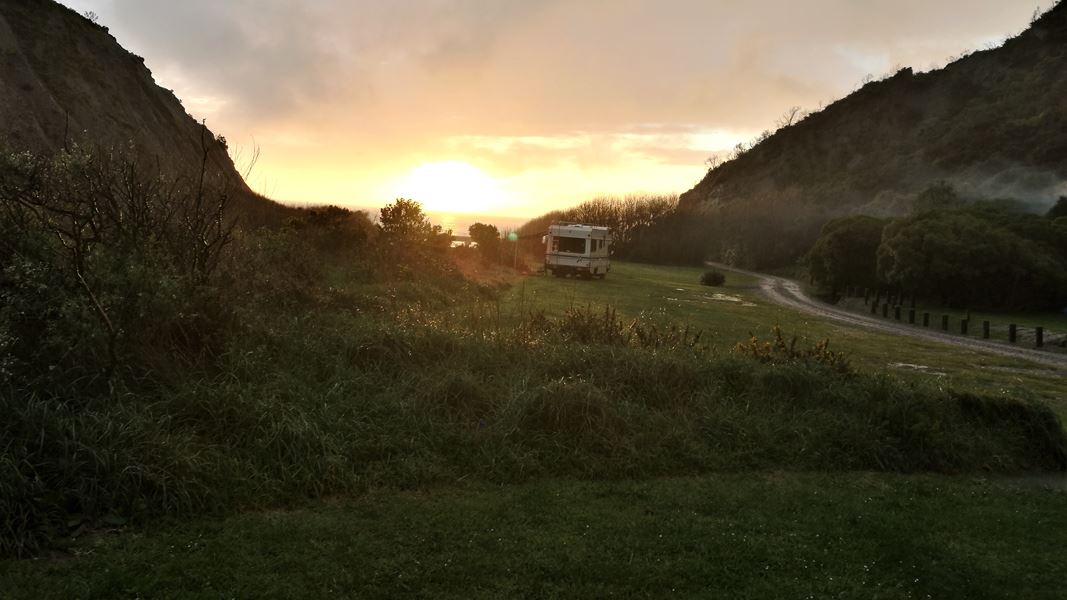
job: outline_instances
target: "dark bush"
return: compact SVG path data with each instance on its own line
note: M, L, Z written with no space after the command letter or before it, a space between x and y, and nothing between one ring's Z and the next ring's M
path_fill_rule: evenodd
M701 285L717 287L724 285L726 277L723 273L717 270L708 270L701 277Z
M48 158L21 153L0 155L0 228L5 234L0 243L0 293L3 297L0 328L16 335L7 357L24 387L46 396L56 392L56 385L76 382L83 391L110 387L118 375L132 380L168 375L175 366L202 362L219 351L221 323L227 318L211 286L224 251L231 242L234 223L226 211L231 192L224 179L206 172L174 176L142 164L129 154L77 147Z

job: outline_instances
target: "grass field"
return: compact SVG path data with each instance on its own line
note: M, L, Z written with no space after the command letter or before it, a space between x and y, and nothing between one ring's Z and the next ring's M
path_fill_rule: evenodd
M190 383L149 403L133 397L92 406L95 421L41 406L39 418L55 424L55 439L94 459L99 479L80 483L79 494L108 486L158 503L159 493L187 516L141 517L125 528L121 518L91 521L34 559L0 561L0 597L664 597L1055 598L1063 588L1057 561L1066 551L1063 476L1043 474L1026 481L982 474L1050 467L1048 452L1028 445L1042 416L1020 405L959 403L942 386L1042 401L1064 415L1064 384L1058 374L1020 362L828 324L762 302L750 278L730 274L722 289L699 286L700 270L620 264L604 282L533 276L518 280L497 300L443 303L437 312L396 309L433 293L424 288L330 280L330 304L307 314L263 313L236 342L226 378ZM559 333L507 334L521 325L560 326L570 308L608 304L626 319L689 324L711 352L578 341ZM857 373L839 373L819 364L760 365L730 352L751 333L766 337L775 324L809 342L829 337L833 348L847 352ZM389 304L384 321L366 316L379 297ZM143 476L120 467L126 461L144 466ZM145 477L164 483L144 492Z
M702 332L704 341L724 352L753 334L761 338L769 336L771 327L779 325L787 335L795 335L808 342L829 338L832 348L846 352L857 367L866 372L886 372L908 380L933 381L942 386L994 395L1038 399L1046 403L1067 422L1067 374L1030 362L954 348L947 345L835 324L768 303L759 295L755 278L728 272L726 284L719 288L701 286L698 280L705 269L615 263L611 274L603 281L532 276L514 286L506 299L505 309L515 314L541 309L557 314L575 306L610 304L629 316L646 315L688 324Z
M136 534L102 532L71 547L71 555L0 564L0 596L7 598L218 598L271 597L450 598L655 597L952 599L1062 598L1062 558L1067 552L1067 513L1062 508L1066 492L1027 484L966 479L878 475L756 474L629 482L546 481L504 487L475 485L406 493L379 493L298 510L248 513L227 519L161 524Z

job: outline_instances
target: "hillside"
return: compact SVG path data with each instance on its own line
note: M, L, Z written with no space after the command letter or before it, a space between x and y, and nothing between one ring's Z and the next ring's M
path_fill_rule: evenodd
M186 112L179 99L170 91L157 85L143 59L125 50L106 29L52 0L0 0L0 144L9 149L49 153L73 143L105 148L133 146L141 161L157 162L170 172L198 170L206 148L209 171L222 177L237 190L237 206L259 218L285 210L280 206L250 192L231 160L223 142Z
M995 49L974 53L934 72L916 73L907 68L882 81L873 82L827 108L775 133L737 158L712 169L699 184L680 198L682 208L708 213L799 214L805 221L842 213L898 214L906 210L909 197L938 181L947 181L969 198L1012 198L1026 201L1036 209L1047 207L1057 196L1067 194L1067 114L1067 46L1067 4L1059 3L1023 33Z

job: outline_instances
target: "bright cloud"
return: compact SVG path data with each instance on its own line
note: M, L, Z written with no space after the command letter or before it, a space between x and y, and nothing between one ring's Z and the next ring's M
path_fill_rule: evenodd
M190 111L239 148L259 144L263 155L250 183L284 201L381 205L403 190L396 185L425 165L466 164L484 176L486 211L531 215L579 201L594 193L683 192L704 174L703 160L767 130L791 105L812 109L850 92L866 75L880 75L898 65L922 69L1022 30L1038 4L1035 0L870 0L754 0L744 3L727 0L315 0L62 0L77 11L93 10L124 46L145 58L162 86L174 89Z

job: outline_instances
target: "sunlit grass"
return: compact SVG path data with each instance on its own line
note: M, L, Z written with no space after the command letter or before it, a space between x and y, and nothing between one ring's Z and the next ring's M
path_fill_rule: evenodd
M952 347L948 345L837 324L768 303L759 293L755 277L729 272L724 286L715 288L699 285L699 277L706 269L633 264L614 262L611 274L603 281L530 276L514 286L505 297L504 310L512 315L539 308L558 315L571 306L615 306L622 314L634 317L643 315L686 324L704 333L701 339L724 352L753 334L764 338L776 324L788 335L796 335L808 344L829 337L832 349L847 352L856 368L869 373L886 373L910 381L926 382L942 387L1002 396L1041 399L1067 420L1067 378L1064 373L1031 362Z

